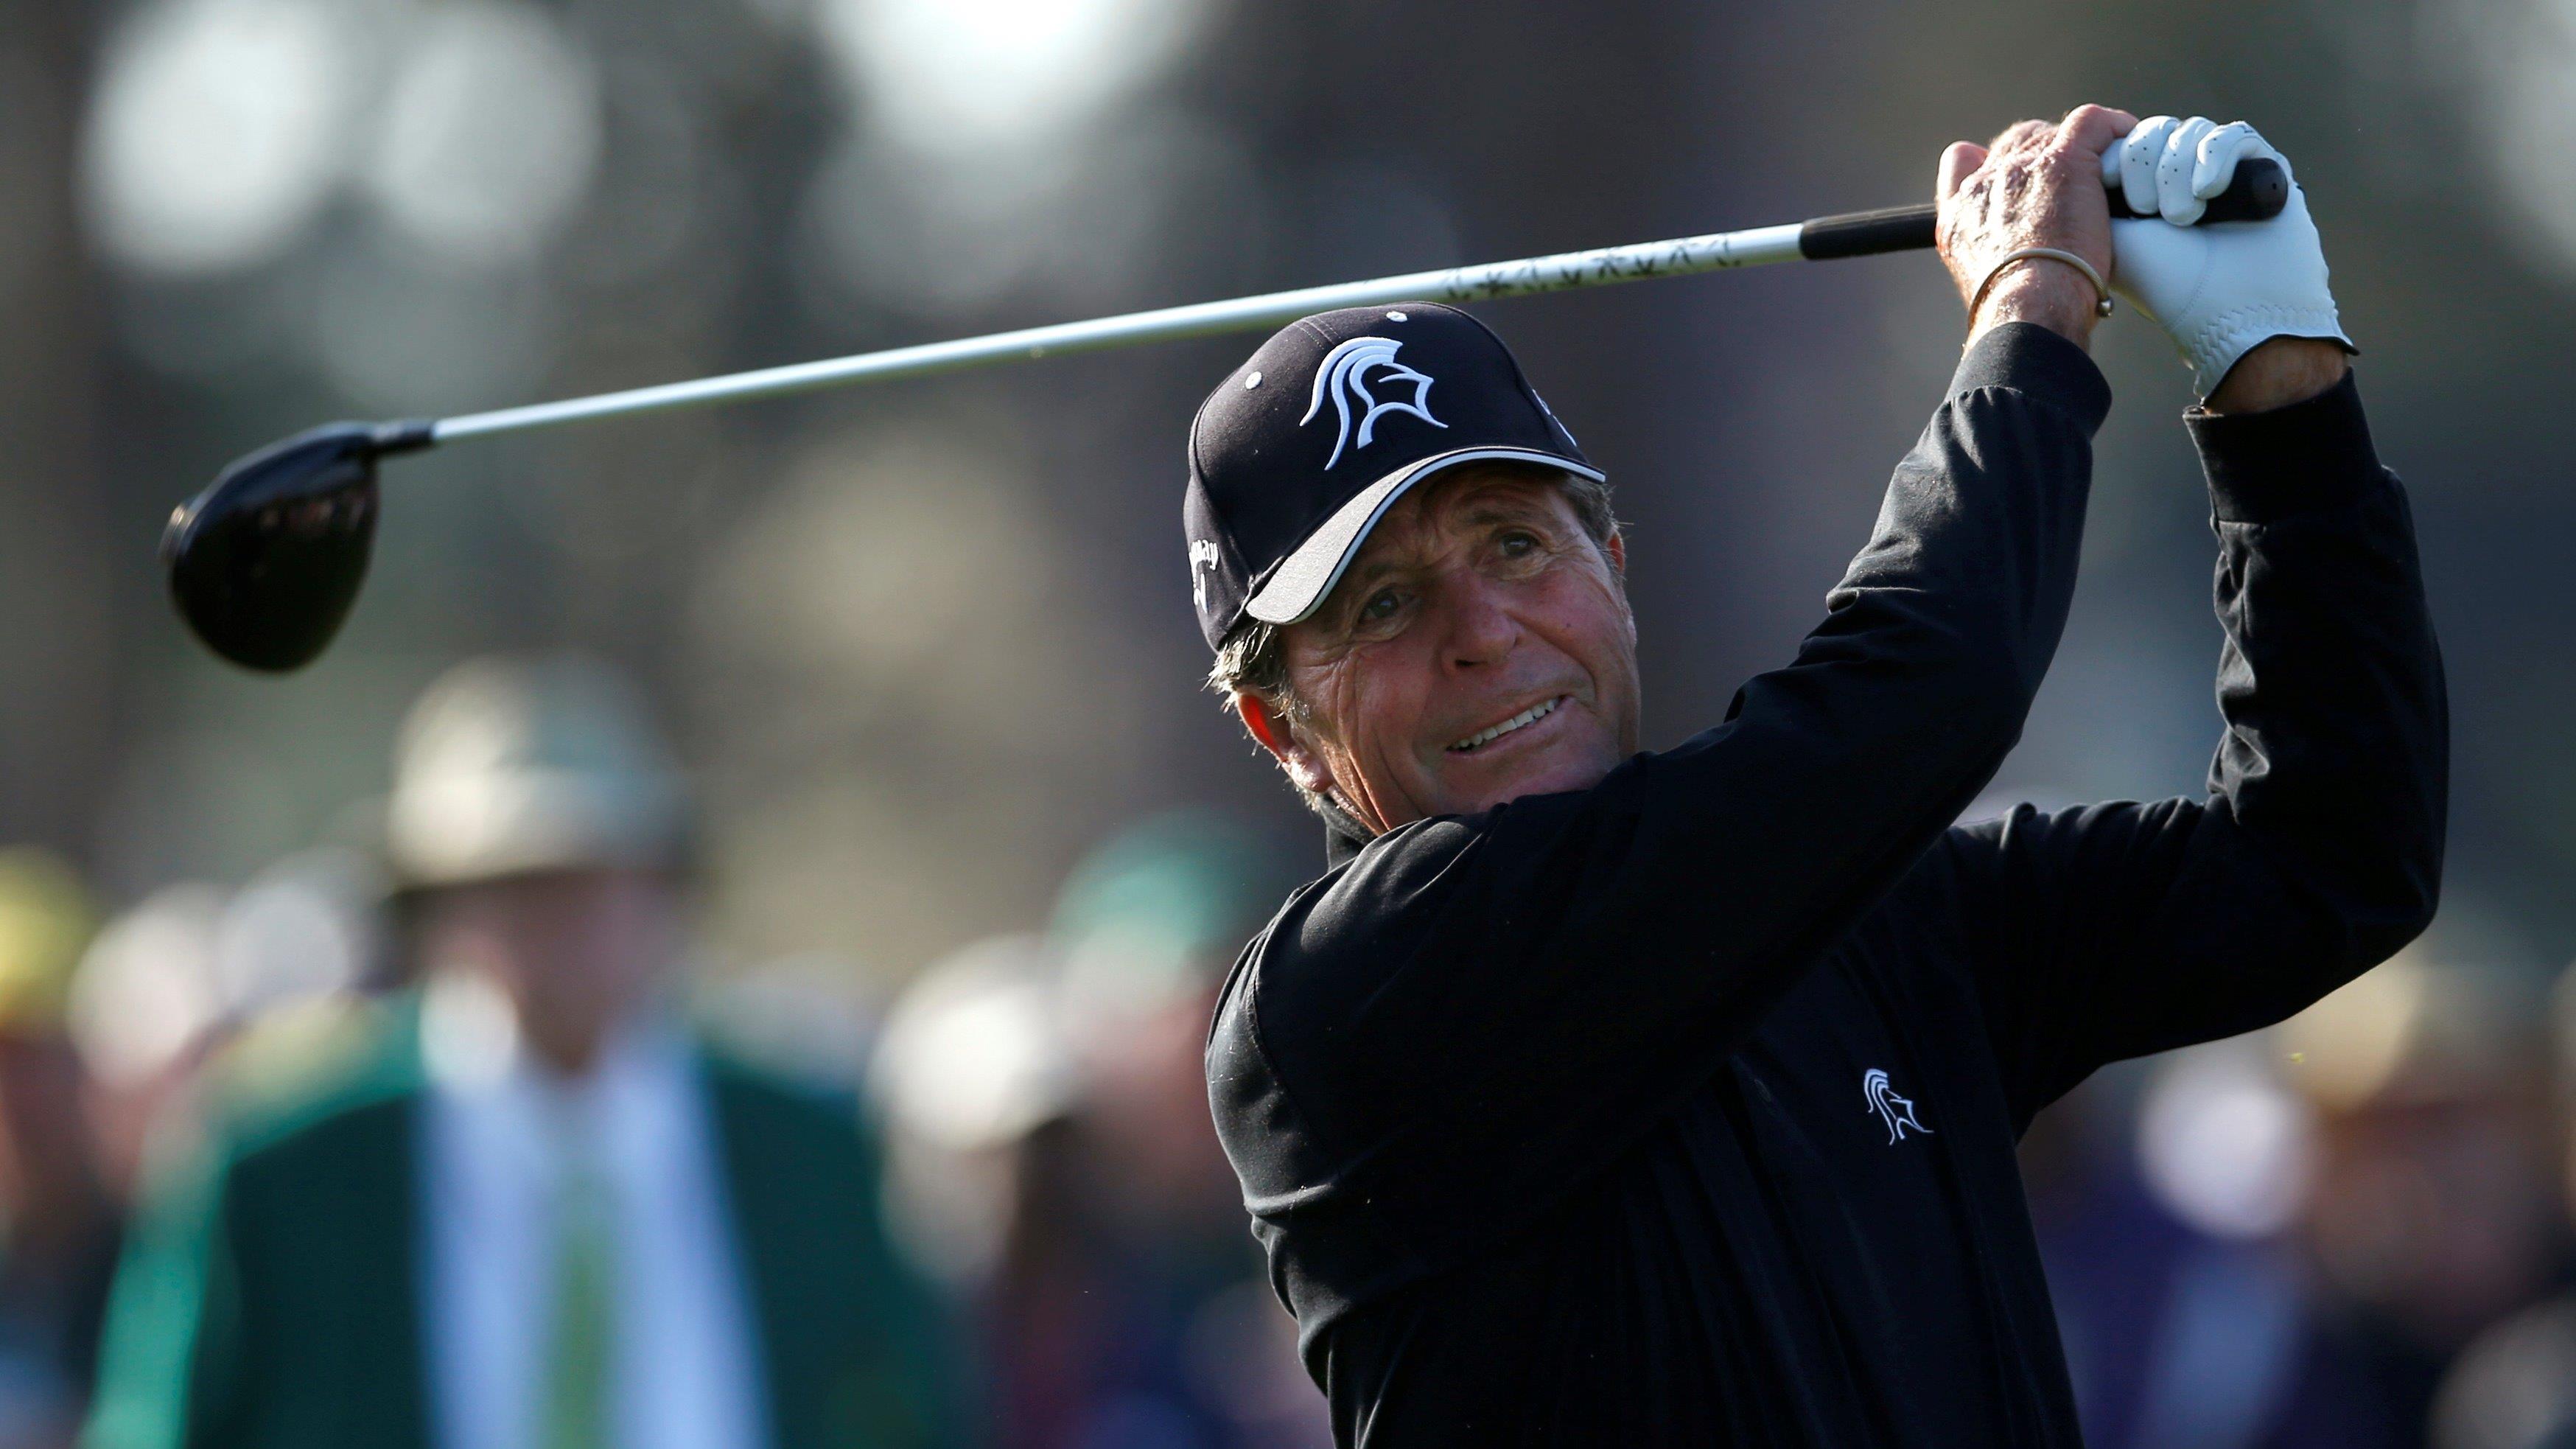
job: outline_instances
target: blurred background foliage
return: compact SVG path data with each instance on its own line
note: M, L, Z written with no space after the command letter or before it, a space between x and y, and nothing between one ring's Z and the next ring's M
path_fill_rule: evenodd
M2576 296L2576 207L2554 164L2576 124L2576 9L2556 0L1942 7L1492 3L1478 7L1102 0L946 5L913 0L147 0L84 7L14 0L0 14L0 662L0 834L69 850L120 900L180 878L229 879L345 828L349 802L381 789L395 712L440 665L473 650L573 642L633 668L675 715L711 798L715 934L746 954L829 946L884 983L995 925L1033 925L1066 865L1107 823L1182 802L1220 802L1301 831L1283 793L1201 695L1174 525L1181 429L1200 391L1246 343L1222 340L462 448L395 469L374 585L335 653L289 681L232 673L190 646L162 601L151 545L166 509L237 452L319 419L452 411L1262 288L1790 218L1922 195L1941 144L2084 101L2252 118L2293 157L2316 202L2386 455L2413 481L2453 678L2460 748L2446 937L2534 968L2576 947L2576 736L2560 627L2570 428L2557 356ZM1933 260L1923 257L1746 273L1487 308L1614 475L1634 531L1654 744L1713 721L1740 677L1784 657L1850 550L1953 357L1958 309ZM2064 651L2001 789L2061 798L2193 790L2214 734L2205 516L2181 429L2184 377L2146 324L2124 317L2099 345L2122 401L2104 435L2084 587Z

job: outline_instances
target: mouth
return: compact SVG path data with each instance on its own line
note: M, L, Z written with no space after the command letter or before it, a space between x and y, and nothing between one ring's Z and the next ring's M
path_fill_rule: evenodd
M1559 695L1532 706L1507 719L1447 746L1446 751L1453 754L1470 754L1481 750L1501 739L1543 720L1569 701L1571 695Z

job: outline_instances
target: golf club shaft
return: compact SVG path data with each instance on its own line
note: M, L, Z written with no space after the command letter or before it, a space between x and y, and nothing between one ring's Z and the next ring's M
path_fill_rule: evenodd
M1800 259L1801 224L1795 223L1320 286L1065 323L441 419L433 425L432 440L439 442L632 413L667 410L851 384L934 374L996 361L1030 359L1130 345L1269 328L1321 310L1407 301L1455 302L1525 295ZM1921 243L1930 245L1930 208L1925 206Z
M1936 208L1928 204L1830 216L1792 223L1321 286L1059 324L394 426L385 452L597 418L691 407L856 383L928 375L982 364L1275 327L1310 313L1412 300L1455 302L1519 296L1780 262L1835 259L1934 247ZM2279 213L2288 196L2289 178L2277 162L2260 157L2240 165L2227 190L2209 200L2204 221L2261 219ZM2110 196L2114 216L2131 215L2117 189Z

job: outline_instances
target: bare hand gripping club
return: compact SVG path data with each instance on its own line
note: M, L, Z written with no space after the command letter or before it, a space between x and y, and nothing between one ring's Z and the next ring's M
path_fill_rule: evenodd
M1151 310L447 418L326 425L271 445L230 464L207 489L175 510L160 545L174 601L194 633L217 654L249 669L289 672L317 658L343 624L364 578L378 513L377 459L466 438L943 372L999 362L1268 328L1319 311L1412 300L1470 302L1781 262L1824 260L1932 248L1936 208L1923 204L1744 230L1380 278ZM2265 220L2278 214L2289 200L2289 177L2276 161L2255 157L2241 164L2228 189L2210 202L2201 222ZM2116 188L2109 195L2114 217L2133 216Z

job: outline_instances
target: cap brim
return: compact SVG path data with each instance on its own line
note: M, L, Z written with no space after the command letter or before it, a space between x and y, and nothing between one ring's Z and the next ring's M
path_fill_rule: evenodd
M1333 514L1270 573L1245 604L1246 616L1279 626L1306 619L1325 600L1384 513L1414 485L1449 468L1470 462L1511 461L1534 463L1602 483L1606 475L1588 465L1545 450L1511 447L1476 447L1424 458L1371 484Z

